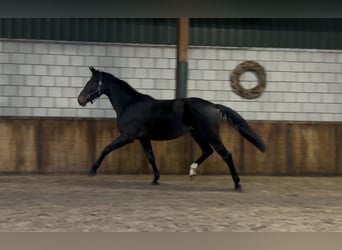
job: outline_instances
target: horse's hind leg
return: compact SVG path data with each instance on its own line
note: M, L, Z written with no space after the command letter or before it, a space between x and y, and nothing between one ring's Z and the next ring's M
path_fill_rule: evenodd
M189 174L190 178L198 174L197 173L196 171L198 166L210 156L213 152L213 150L207 141L201 137L193 130L191 130L190 133L191 135L200 147L202 151L202 155L194 162L191 164Z
M241 188L240 183L239 185L240 180L239 176L235 168L232 157L231 153L226 149L222 143L223 142L217 141L219 142L211 143L217 153L221 156L228 166L230 170L231 175L235 185L235 189L239 189Z
M146 138L140 138L140 141L143 147L149 161L152 167L154 175L154 178L151 184L155 185L159 184L158 182L160 175L160 174L157 167L155 163L155 160L151 144L150 140Z

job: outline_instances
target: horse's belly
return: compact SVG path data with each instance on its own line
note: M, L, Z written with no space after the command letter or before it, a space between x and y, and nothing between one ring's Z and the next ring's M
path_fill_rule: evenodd
M179 122L162 122L160 123L156 123L155 126L151 127L148 128L148 136L149 136L151 140L167 140L174 139L181 136L185 134L189 131L190 128L184 125L183 123Z

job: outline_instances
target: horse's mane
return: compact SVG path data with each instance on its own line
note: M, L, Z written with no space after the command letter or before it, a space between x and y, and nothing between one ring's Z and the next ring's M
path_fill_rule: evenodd
M126 82L125 81L118 78L111 74L106 72L101 72L103 73L103 77L108 79L107 83L108 81L111 84L116 84L121 85L119 86L125 90L138 94L139 92L131 86Z

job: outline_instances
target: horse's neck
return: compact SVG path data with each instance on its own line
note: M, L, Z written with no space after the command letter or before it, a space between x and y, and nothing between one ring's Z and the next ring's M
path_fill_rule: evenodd
M113 107L118 115L131 103L137 100L143 96L144 95L140 93L121 80L116 78L114 78L110 80L112 81L108 81L106 85L107 89L106 93L105 93L108 97Z

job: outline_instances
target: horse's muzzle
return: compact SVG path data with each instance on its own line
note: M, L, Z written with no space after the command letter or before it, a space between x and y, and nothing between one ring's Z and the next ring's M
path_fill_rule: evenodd
M81 95L78 97L78 101L79 105L84 107L84 105L85 107L88 101L87 98L86 98Z

